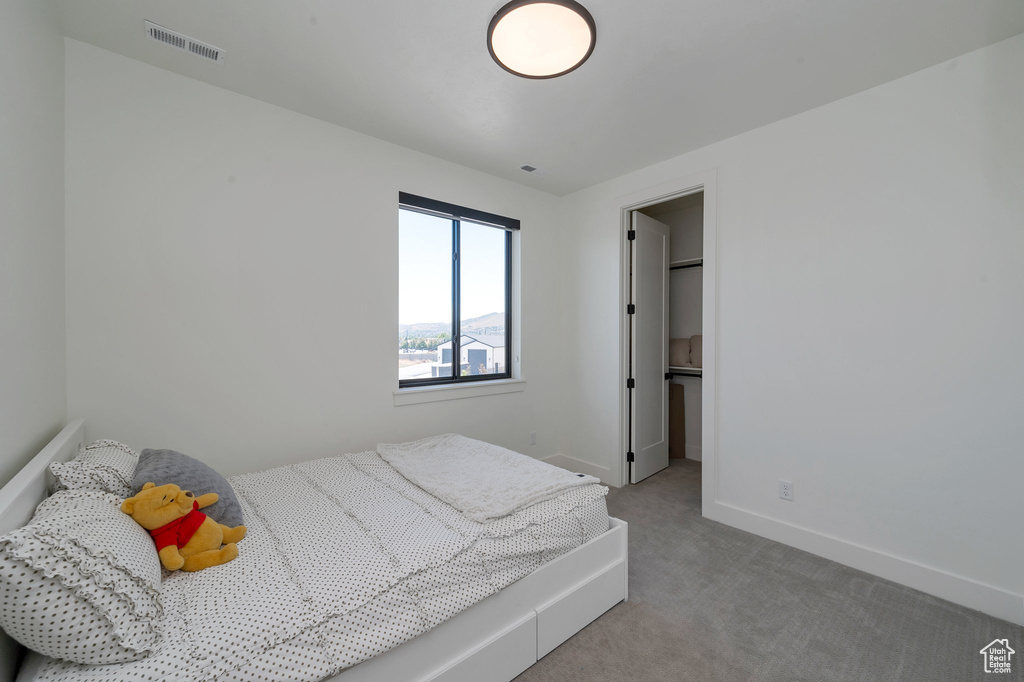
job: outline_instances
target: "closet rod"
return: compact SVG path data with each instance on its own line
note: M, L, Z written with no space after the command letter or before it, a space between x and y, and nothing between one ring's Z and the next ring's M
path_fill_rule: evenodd
M699 267L703 267L702 259L691 262L687 262L676 264L670 264L669 269L672 270L685 269Z

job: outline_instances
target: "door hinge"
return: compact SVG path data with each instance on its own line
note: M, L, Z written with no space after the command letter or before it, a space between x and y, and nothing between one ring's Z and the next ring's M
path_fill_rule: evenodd
M636 237L636 231L632 229L630 229L627 233L627 239L630 241L634 241Z
M635 461L635 457L634 452L630 451L626 453L626 461L629 462L633 462Z
M628 378L626 384L627 389L631 389L635 388L635 382L634 378Z
M627 305L627 314L631 315L635 314L636 309L635 304L631 304L633 303Z

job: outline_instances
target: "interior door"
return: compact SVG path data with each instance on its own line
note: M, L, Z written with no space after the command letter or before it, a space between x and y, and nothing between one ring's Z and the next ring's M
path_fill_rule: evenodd
M632 302L636 311L631 315L632 345L632 376L634 380L632 395L631 443L634 456L630 472L630 482L636 483L667 467L669 463L669 382L664 379L668 368L669 320L668 316L670 227L638 212L632 212L632 225L635 235L632 245Z

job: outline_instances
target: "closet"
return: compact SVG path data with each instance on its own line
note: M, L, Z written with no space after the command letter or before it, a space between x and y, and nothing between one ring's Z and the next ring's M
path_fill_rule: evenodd
M626 460L631 463L630 480L635 483L669 465L669 458L701 460L703 344L702 322L703 281L704 193L698 192L633 211L629 237L630 251L630 359L628 387L630 391L630 449Z
M669 423L670 427L670 457L701 460L701 402L703 339L702 328L703 266L703 192L657 206L666 211L655 218L670 227L669 298L669 374L671 374Z

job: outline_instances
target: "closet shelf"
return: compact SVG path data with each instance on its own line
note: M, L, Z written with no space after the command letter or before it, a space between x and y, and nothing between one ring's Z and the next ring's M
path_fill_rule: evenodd
M703 266L703 258L695 258L693 259L687 259L676 261L671 261L669 264L669 270L676 270L685 269Z
M696 367L689 367L669 366L669 370L668 373L673 376L685 376L702 377L702 368Z

